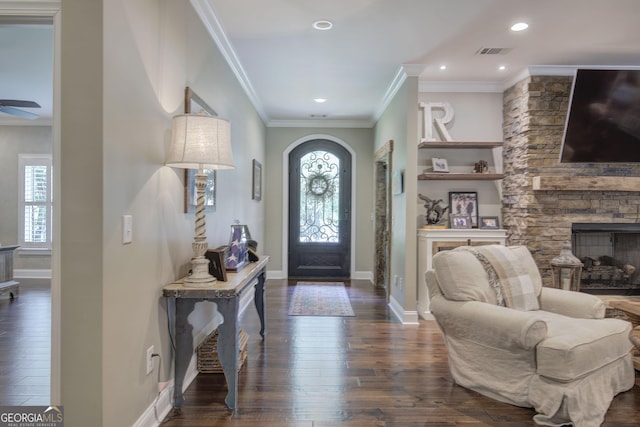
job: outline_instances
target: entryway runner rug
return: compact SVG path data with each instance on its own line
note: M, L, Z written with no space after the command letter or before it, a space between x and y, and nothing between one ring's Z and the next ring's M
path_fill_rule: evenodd
M343 282L298 282L295 287L289 309L289 316L340 316L349 317L355 315Z

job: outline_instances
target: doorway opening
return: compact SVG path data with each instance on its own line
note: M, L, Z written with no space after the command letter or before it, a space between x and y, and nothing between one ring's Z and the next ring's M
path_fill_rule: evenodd
M391 139L377 151L375 155L375 241L374 268L374 286L386 289L386 294L387 302L389 302L391 286L390 281L391 251L391 225L392 215L391 182L393 142Z
M61 18L59 2L44 5L42 1L19 5L0 3L0 25L3 29L2 36L10 50L2 55L12 66L13 73L2 81L7 85L2 97L14 100L11 110L13 114L3 114L2 124L11 127L21 145L15 148L22 154L50 155L53 160L52 199L56 198L59 193L57 176L60 169L60 137L59 122L53 120L53 110L60 92L60 79L59 75ZM20 345L2 354L17 355L16 361L6 360L12 367L12 374L5 379L13 397L19 399L25 396L16 396L17 384L11 382L21 377L15 367L24 360L25 348L29 347L30 361L38 361L24 366L32 378L36 367L37 374L29 388L29 396L21 400L21 404L48 404L60 402L60 372L59 368L60 352L59 344L60 284L57 276L60 239L55 239L59 228L59 208L54 205L53 222L47 225L51 231L53 245L39 251L37 256L18 256L15 275L23 288L13 307L3 306L7 315L13 316L25 327L29 326L29 331L14 338ZM38 341L29 340L29 335L36 325ZM2 238L2 242L12 241L19 232L11 232L11 239ZM28 217L37 223L41 216ZM18 139L15 133L22 133Z
M288 160L289 168L288 191L289 200L288 213L288 278L332 278L349 279L351 267L351 237L352 155L346 148L336 142L326 139L312 139L297 146L289 153Z

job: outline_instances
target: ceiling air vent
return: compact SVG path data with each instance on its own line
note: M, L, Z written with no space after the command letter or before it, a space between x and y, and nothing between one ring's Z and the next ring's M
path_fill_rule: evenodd
M511 49L511 48L488 47L487 47L483 47L476 51L477 56L478 55L503 55L508 53Z

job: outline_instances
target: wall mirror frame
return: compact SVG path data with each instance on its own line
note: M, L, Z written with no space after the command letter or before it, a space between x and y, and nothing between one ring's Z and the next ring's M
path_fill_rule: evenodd
M184 103L184 114L206 114L212 116L217 116L217 113L199 96L188 86L185 88ZM185 169L185 173L184 180L185 184L184 191L184 213L195 213L197 198L196 200L195 178L196 170L192 169ZM205 169L204 171L207 175L207 185L205 191L205 213L215 212L216 208L216 199L217 183L216 170Z

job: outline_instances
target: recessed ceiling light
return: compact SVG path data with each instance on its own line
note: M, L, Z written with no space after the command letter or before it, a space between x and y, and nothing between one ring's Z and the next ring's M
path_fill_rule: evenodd
M329 30L333 27L333 23L331 21L325 20L320 20L313 22L313 28L317 29L318 30Z
M505 70L506 68L506 66L502 65L497 68L501 71Z
M511 26L511 30L516 32L521 31L522 31L528 28L529 25L527 23L523 22L519 22Z
M442 65L438 68L440 68L440 70L446 70L447 68L447 66L446 65Z
M327 99L323 98L315 98L314 101L318 103L323 103L327 101Z

